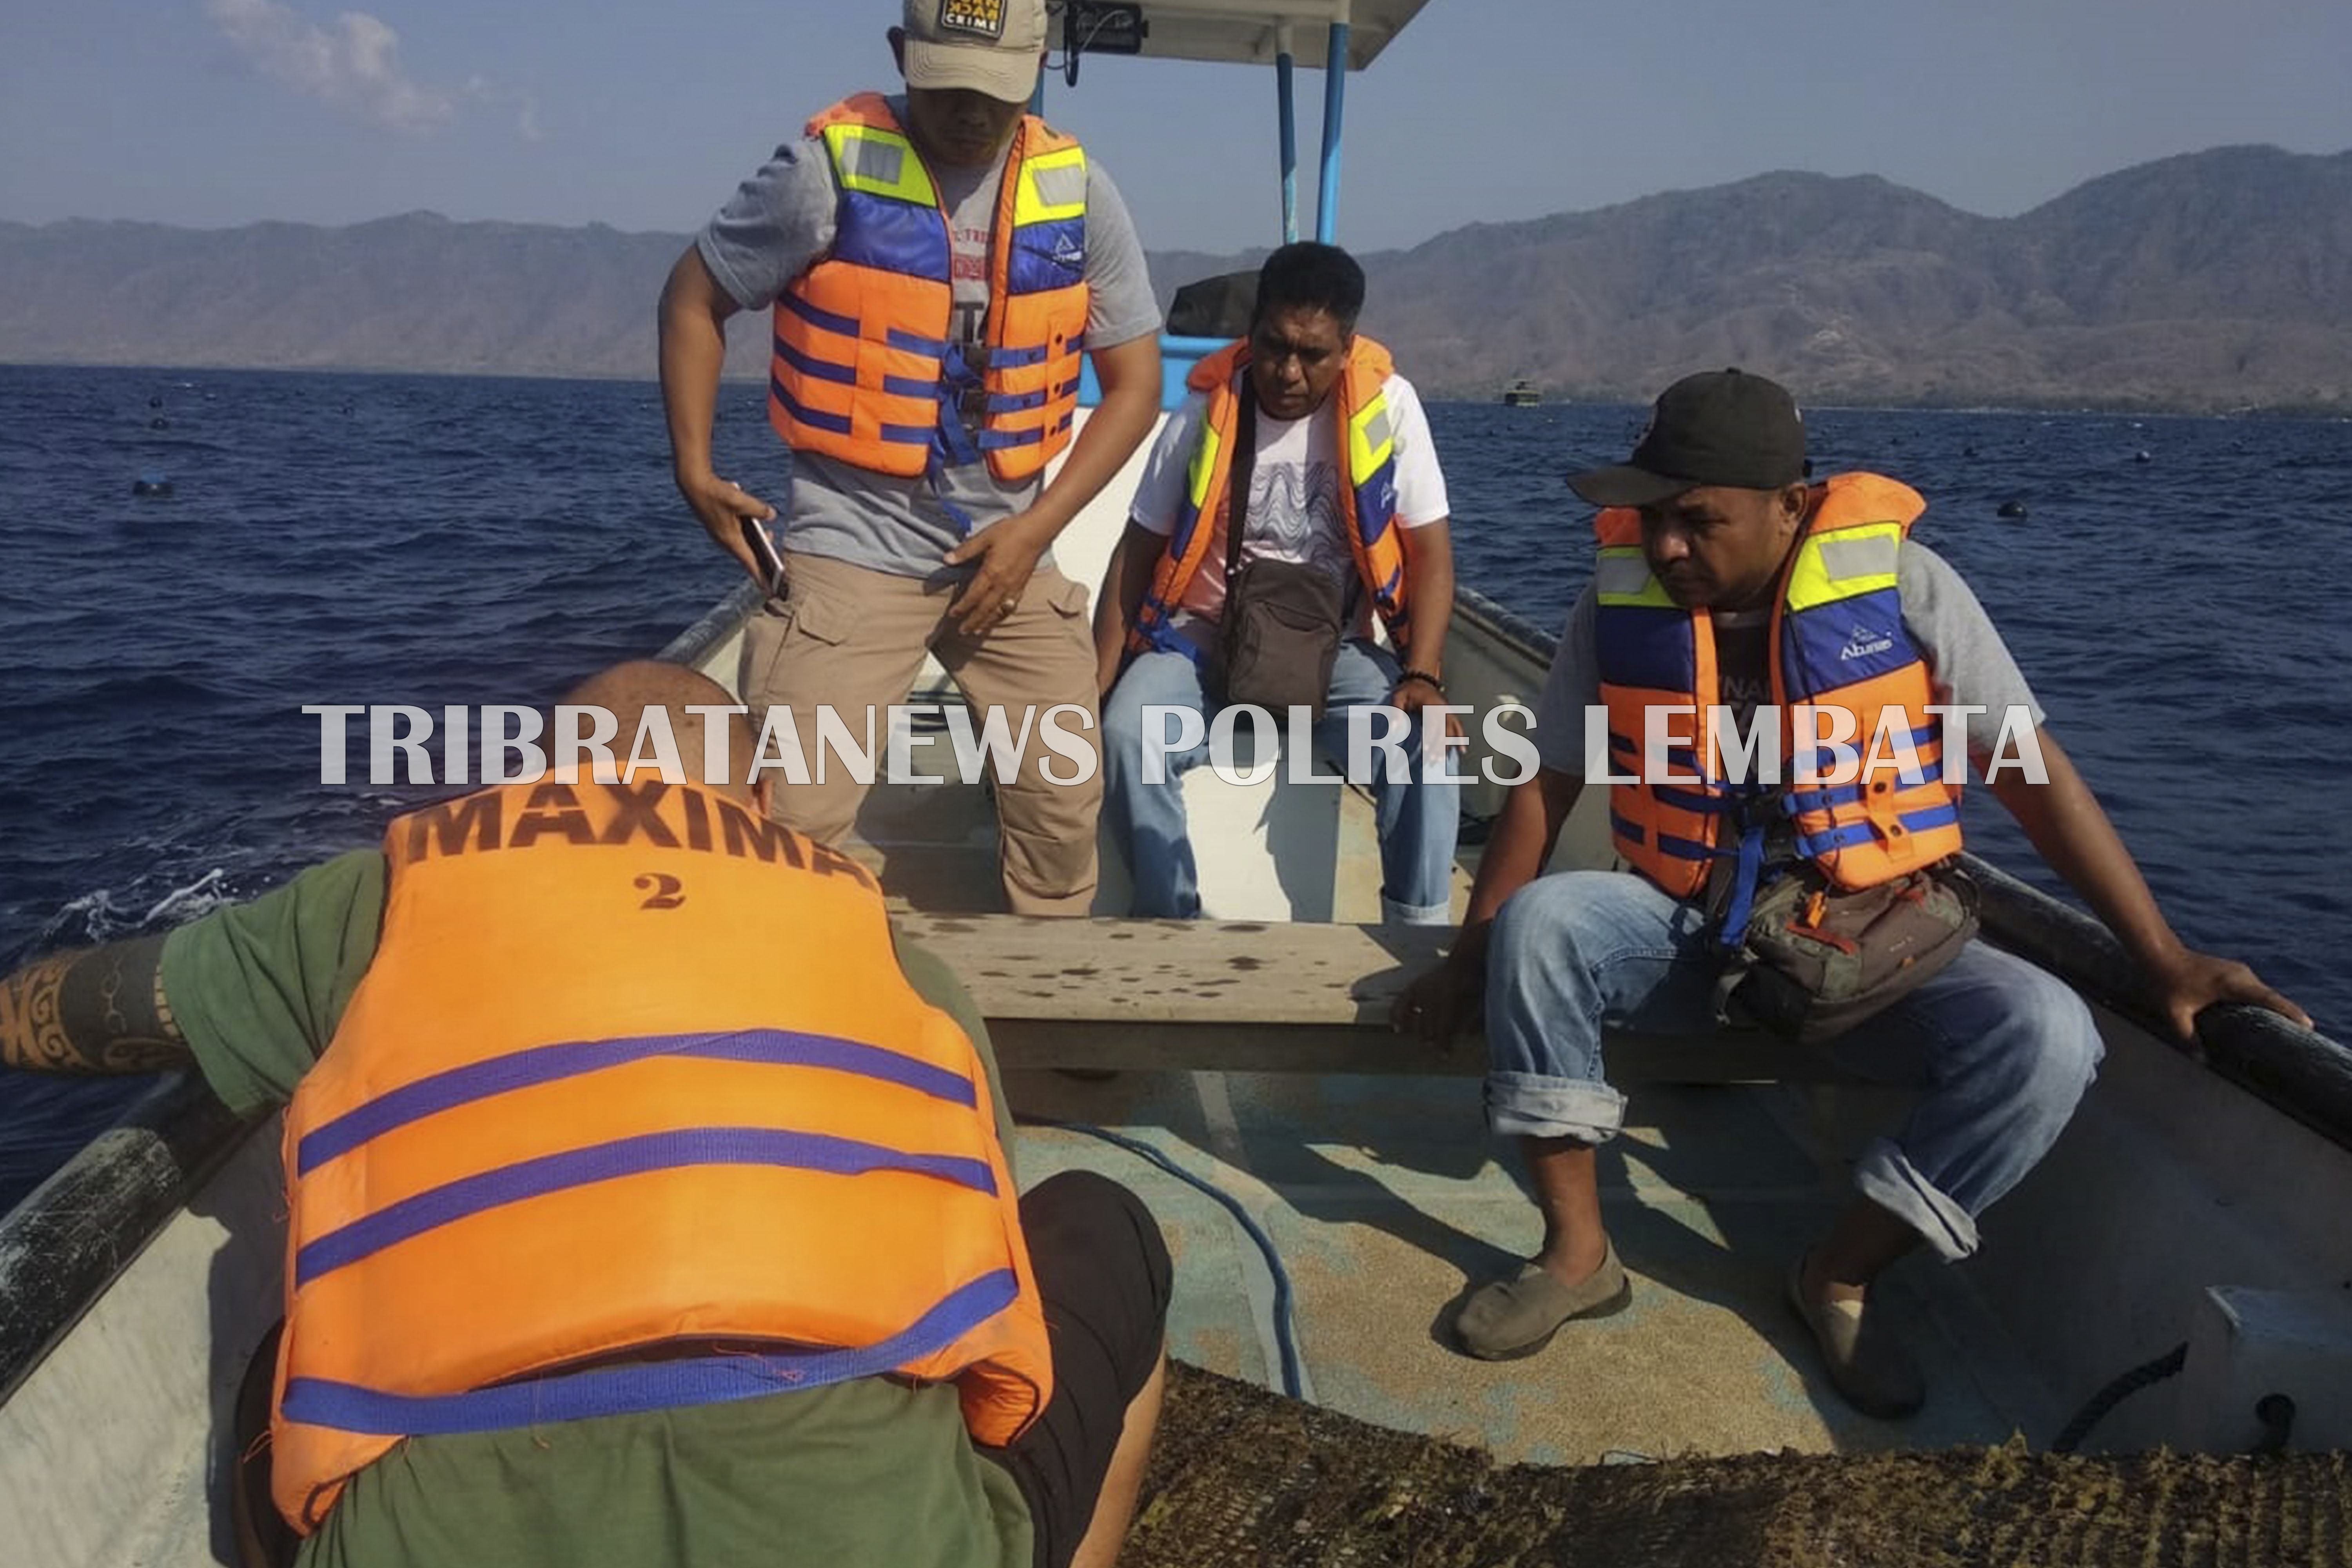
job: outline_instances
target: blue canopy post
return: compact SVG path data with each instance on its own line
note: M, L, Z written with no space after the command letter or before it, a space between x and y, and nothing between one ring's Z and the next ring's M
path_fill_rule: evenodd
M1292 27L1286 20L1277 26L1276 63L1278 100L1279 148L1282 237L1286 245L1297 239L1296 173L1297 154Z
M1143 26L1111 26L1111 51L1156 58L1276 68L1282 244L1310 236L1326 243L1336 241L1347 73L1375 62L1431 0L1143 0ZM1318 62L1300 54L1318 28L1325 32L1324 134L1318 177L1318 211L1311 224L1302 212L1297 76L1301 63L1311 70ZM1163 409L1174 410L1187 398L1187 374L1197 361L1223 346L1223 340L1162 334ZM1081 402L1091 406L1097 396L1089 358L1082 370Z
M1323 144L1319 184L1317 239L1326 244L1336 243L1344 90L1348 61L1349 26L1345 20L1330 23L1325 84Z

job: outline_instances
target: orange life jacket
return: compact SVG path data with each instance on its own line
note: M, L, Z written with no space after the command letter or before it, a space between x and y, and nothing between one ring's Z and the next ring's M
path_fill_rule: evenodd
M806 134L822 139L834 165L839 195L831 249L789 285L774 305L770 420L789 446L902 478L930 472L935 436L951 460L965 460L960 353L950 342L952 292L950 222L936 182L880 94L861 93L810 120ZM1090 293L1085 280L1087 163L1081 144L1028 115L1012 142L991 233L983 416L976 442L999 482L1034 479L1071 439Z
M719 795L659 783L503 784L395 819L386 833L387 897L378 950L327 1048L296 1089L284 1121L289 1215L287 1313L273 1412L274 1500L298 1532L319 1525L346 1479L407 1436L483 1430L754 1396L878 1373L956 1382L974 1439L1002 1445L1025 1428L1051 1394L1047 1337L982 1065L963 1032L911 990L897 963L878 889L856 864Z
M1960 849L1958 768L1946 773L1929 670L1904 626L1896 579L1899 546L1926 503L1910 487L1873 474L1850 472L1814 486L1802 536L1783 570L1773 609L1769 642L1770 700L1780 712L1783 789L1774 807L1793 820L1797 852L1814 860L1839 888L1862 889L1930 865ZM1667 771L1685 783L1612 783L1610 817L1616 852L1670 894L1688 898L1704 887L1715 858L1759 848L1760 826L1740 818L1756 795L1727 780L1705 716L1720 700L1715 635L1708 612L1678 607L1652 574L1641 550L1639 513L1619 507L1597 517L1597 658L1612 773L1642 777L1655 771L1643 756L1646 710L1660 706L1696 710L1666 719ZM1847 710L1858 722L1851 746L1864 765L1845 783L1823 764L1824 782L1799 783L1795 706ZM1873 750L1883 721L1909 739L1909 757L1893 740ZM1908 783L1895 765L1898 760L1917 764Z
M1405 529L1395 521L1397 495L1391 418L1382 388L1393 372L1392 357L1381 343L1358 334L1336 387L1339 470L1348 478L1339 488L1341 517L1358 573L1399 651L1407 647L1410 634ZM1129 634L1129 650L1139 653L1156 647L1192 654L1192 647L1167 626L1168 617L1207 558L1230 498L1229 479L1250 352L1244 339L1199 362L1187 377L1190 389L1208 395L1177 518Z

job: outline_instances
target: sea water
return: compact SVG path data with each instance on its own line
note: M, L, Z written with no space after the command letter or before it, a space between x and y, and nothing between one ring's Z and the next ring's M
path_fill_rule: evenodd
M740 580L676 497L657 389L648 383L0 367L0 967L51 949L158 930L277 886L307 863L375 840L388 816L430 790L320 784L320 723L303 704L542 702L614 658L653 653ZM1911 482L1931 503L1916 532L1961 570L2002 630L2058 735L2099 794L2176 927L2193 943L2248 958L2339 1038L2352 1033L2352 823L2342 802L2352 762L2352 425L2333 421L1812 409L1808 425L1819 470L1865 467ZM1550 631L1591 574L1590 513L1560 482L1570 468L1624 457L1644 416L1638 407L1437 404L1429 412L1449 488L1460 581ZM0 1073L0 1208L85 1139L124 1100L126 1086ZM774 495L784 468L756 387L728 387L714 436L719 471ZM2015 828L1980 791L1967 807L1971 846L2054 890Z

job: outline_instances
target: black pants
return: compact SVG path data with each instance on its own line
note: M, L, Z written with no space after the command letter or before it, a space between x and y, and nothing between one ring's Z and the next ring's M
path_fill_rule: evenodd
M1158 1226L1139 1198L1120 1184L1090 1172L1070 1171L1048 1179L1020 1200L1021 1219L1044 1306L1050 1341L1054 1386L1048 1405L1026 1432L1006 1447L976 1450L1011 1473L1029 1503L1035 1532L1035 1568L1066 1568L1089 1525L1122 1430L1127 1409L1156 1370L1161 1353L1171 1288L1172 1264Z

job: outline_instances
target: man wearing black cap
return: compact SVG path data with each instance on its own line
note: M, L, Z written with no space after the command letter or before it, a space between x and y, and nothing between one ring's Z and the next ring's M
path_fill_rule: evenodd
M2036 848L2119 936L2145 969L2151 996L2184 1038L2204 1005L2242 1000L2309 1022L2243 965L2187 949L2170 930L2104 813L2060 747L1981 606L1949 566L1905 534L1925 504L1907 486L1864 473L1808 484L1802 418L1783 387L1734 370L1686 376L1661 395L1630 462L1573 475L1570 487L1602 510L1595 579L1571 610L1538 710L1538 773L1512 791L1483 858L1456 950L1399 1001L1398 1024L1441 1041L1485 1010L1489 1124L1522 1141L1546 1231L1539 1256L1469 1297L1453 1325L1461 1349L1487 1360L1533 1354L1570 1321L1618 1310L1632 1289L1601 1221L1594 1151L1621 1126L1624 1100L1603 1078L1601 1024L1697 1033L1716 1026L1718 981L1757 888L1775 872L1817 870L1832 894L1937 868L1959 847L1957 756L1947 786L1929 711L1970 707L1958 739ZM1978 1215L2033 1167L2068 1121L2102 1054L2090 1013L2071 989L2018 957L1969 942L1941 970L1831 1046L1865 1054L1874 1073L1905 1072L1927 1087L1902 1126L1867 1149L1854 1169L1858 1196L1790 1272L1789 1301L1813 1334L1839 1394L1866 1415L1908 1415L1926 1395L1919 1370L1868 1305L1874 1277L1921 1241L1947 1262L1976 1250ZM1873 718L1901 719L1900 769L1807 778L1795 727L1804 703L1855 720L1858 755L1876 759ZM1593 768L1609 779L1613 844L1633 870L1538 875ZM1798 784L1751 769L1720 743L1725 733L1776 738ZM1704 727L1709 707L1728 715L1731 732Z

